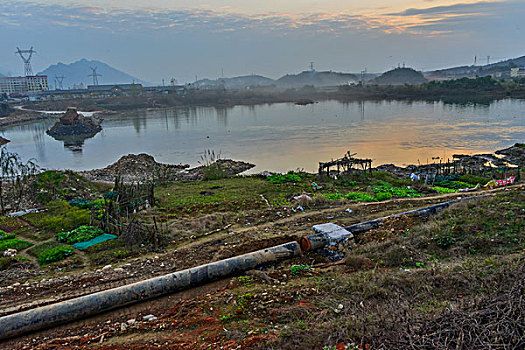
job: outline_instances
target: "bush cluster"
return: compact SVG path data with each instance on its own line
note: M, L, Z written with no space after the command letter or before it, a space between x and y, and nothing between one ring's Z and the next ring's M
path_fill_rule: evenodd
M103 234L103 230L91 226L83 225L73 230L65 232L61 232L57 234L57 241L72 244L89 240Z
M71 255L74 254L74 248L67 246L57 246L59 247L50 248L45 250L38 256L38 260L39 264L43 265L62 260Z
M301 182L302 178L298 175L293 173L289 173L284 175L280 174L275 174L271 175L267 178L269 182L273 184L294 183Z
M4 251L8 249L12 249L21 250L31 246L32 244L29 242L14 238L9 239L1 240L0 241L0 251Z

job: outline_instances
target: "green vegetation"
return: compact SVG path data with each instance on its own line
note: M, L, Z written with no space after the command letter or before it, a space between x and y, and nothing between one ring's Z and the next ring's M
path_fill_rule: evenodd
M292 183L297 183L302 181L302 178L298 175L290 172L290 173L284 175L280 174L275 174L271 175L267 178L269 182L273 184Z
M365 192L351 192L346 195L346 198L360 202L375 202L378 200L375 196Z
M34 226L55 232L69 231L83 225L89 224L91 216L90 211L72 206L63 200L59 200L55 201L52 201L47 204L48 211L28 214L23 217L26 220Z
M290 269L291 276L292 275L296 275L300 274L305 271L311 271L311 267L308 265L292 265Z
M0 251L4 251L8 249L11 249L22 250L31 246L32 246L32 243L22 240L14 238L9 239L1 240L0 241Z
M51 263L60 261L73 254L75 249L69 246L62 245L44 250L43 252L39 254L38 259L39 264L43 265Z
M15 234L8 234L5 232L1 230L0 231L0 241L7 240L7 239L11 239L15 238Z
M42 252L48 249L53 248L64 245L55 241L50 241L35 245L33 246L27 250L27 253L37 258Z
M83 225L73 230L65 232L59 232L57 235L57 241L65 243L72 244L89 240L98 236L104 233L101 229L85 225Z
M457 191L457 190L444 187L434 186L428 188L432 189L436 191L440 194L456 193Z
M372 189L376 193L390 193L393 195L392 196L401 198L408 197L419 197L424 196L415 190L410 188L405 188L395 187L388 183L384 182L379 185L380 186L376 186Z

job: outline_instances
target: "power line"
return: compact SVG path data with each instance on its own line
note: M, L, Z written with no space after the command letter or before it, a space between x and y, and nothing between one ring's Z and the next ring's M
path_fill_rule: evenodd
M21 49L17 47L17 52L14 53L20 56L24 63L24 72L25 76L32 76L33 74L31 63L32 55L36 53L32 46L29 50L21 50ZM24 54L28 54L28 57L24 56Z
M98 67L96 66L94 67L90 67L91 71L92 69L92 74L88 75L88 76L93 78L93 84L94 86L98 86L99 85L98 81L98 77L103 75L97 73L97 71L96 71Z

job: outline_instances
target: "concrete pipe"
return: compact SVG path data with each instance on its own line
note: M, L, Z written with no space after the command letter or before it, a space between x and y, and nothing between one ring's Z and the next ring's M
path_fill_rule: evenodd
M288 259L300 254L301 250L297 241L284 244L219 261L195 267L170 274L107 290L22 312L5 316L0 318L0 339L6 339L94 315L124 306L186 289L252 269L264 264Z

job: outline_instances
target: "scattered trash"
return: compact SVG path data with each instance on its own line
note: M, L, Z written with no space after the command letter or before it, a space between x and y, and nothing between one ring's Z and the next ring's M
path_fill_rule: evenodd
M410 175L410 179L414 182L418 181L420 180L420 176L414 173L411 173Z
M303 194L294 197L294 200L301 201L303 201L310 202L314 200L309 196L307 194L303 193Z
M346 209L345 212L351 213L354 212L350 209Z
M153 316L155 315L150 314L145 316L144 315L143 320L147 321L152 322L157 320L157 317Z
M304 211L304 208L300 205L298 205L296 209L302 211Z
M324 187L320 186L315 182L311 182L310 184L309 182L309 186L314 190L318 190L323 188Z
M17 253L17 250L15 249L8 249L4 251L3 254L4 257L15 257Z
M28 209L26 210L20 211L9 214L6 216L13 217L17 217L25 215L31 213L37 213L41 210L37 209Z

